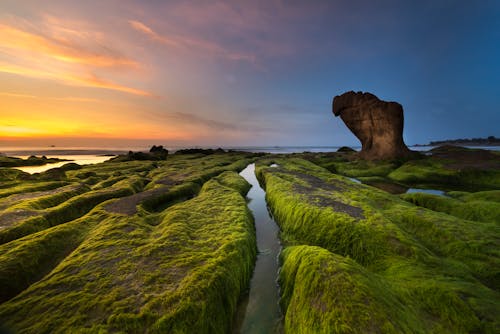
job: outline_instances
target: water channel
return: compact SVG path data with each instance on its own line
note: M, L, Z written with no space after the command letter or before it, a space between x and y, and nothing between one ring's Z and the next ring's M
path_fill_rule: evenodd
M49 158L55 158L64 159L64 161L37 166L11 167L31 174L36 173L40 173L50 169L55 168L61 167L68 163L75 163L81 165L91 164L95 164L103 162L109 160L113 156L93 155L50 155ZM28 158L30 156L14 156L16 157L24 159Z
M255 220L256 234L258 253L254 272L250 283L250 287L248 295L241 303L237 315L236 324L232 333L281 333L281 320L282 316L279 304L279 290L277 282L277 278L279 266L278 259L281 246L278 236L279 228L268 212L267 205L265 199L265 191L261 188L255 175L255 164L250 164L240 173L252 186L247 196L249 209L253 212Z

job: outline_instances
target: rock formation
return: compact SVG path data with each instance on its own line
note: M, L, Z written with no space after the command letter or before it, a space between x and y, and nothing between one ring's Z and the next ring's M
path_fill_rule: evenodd
M374 95L370 93L356 92L350 91L338 96L334 96L332 110L335 116L340 116L346 125L362 143L362 148L358 155L362 158L367 160L388 159L407 157L416 153L408 149L402 138L404 119L402 106L396 102L388 102L380 100Z

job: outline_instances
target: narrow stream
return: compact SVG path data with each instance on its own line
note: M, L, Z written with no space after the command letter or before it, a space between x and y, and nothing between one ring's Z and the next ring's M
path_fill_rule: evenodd
M255 164L250 164L240 173L252 186L247 196L249 201L248 205L254 216L255 222L258 253L253 276L250 282L250 288L248 296L246 300L242 301L237 312L237 318L233 333L281 333L281 313L279 305L279 294L277 282L277 278L279 266L278 261L278 257L281 247L278 237L279 228L269 214L266 203L264 190L261 188L255 175Z

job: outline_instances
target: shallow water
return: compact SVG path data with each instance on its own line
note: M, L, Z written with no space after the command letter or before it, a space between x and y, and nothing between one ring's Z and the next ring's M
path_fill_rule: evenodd
M281 311L279 305L279 291L277 283L277 278L279 266L278 257L281 247L278 236L279 228L268 212L264 190L261 188L255 175L255 165L250 163L240 174L253 186L247 195L249 201L248 205L254 216L255 222L258 252L257 259L253 275L250 284L250 288L248 296L241 304L238 311L235 327L232 333L277 333L281 332Z
M348 179L356 183L360 184L363 183L359 180L355 178L349 177L347 177Z
M56 158L69 160L70 161L65 161L47 164L39 166L13 167L30 174L36 173L40 173L52 168L57 168L62 166L68 163L76 163L80 165L92 164L99 163L109 160L112 156L87 155L51 155L47 158ZM25 159L29 156L15 156L17 157Z
M365 183L368 185L385 191L391 194L400 195L398 194L413 193L425 193L435 195L443 196L447 196L445 191L435 189L409 188L404 186L396 183L386 182L382 182L375 182ZM356 183L363 183L358 179L350 177L347 178Z
M424 189L414 188L410 188L405 192L408 193L425 193L429 194L442 196L446 196L445 192L440 190L432 189Z

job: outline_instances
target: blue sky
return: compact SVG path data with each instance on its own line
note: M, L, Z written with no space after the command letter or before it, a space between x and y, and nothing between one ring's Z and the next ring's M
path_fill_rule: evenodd
M405 113L405 139L409 145L447 138L500 136L500 1L151 1L45 1L43 9L36 0L19 1L5 0L0 5L0 95L0 138L6 143L90 142L100 138L104 144L126 139L139 142L149 141L169 145L357 145L357 140L331 111L331 101L334 96L350 90L371 92L380 98L402 103Z

